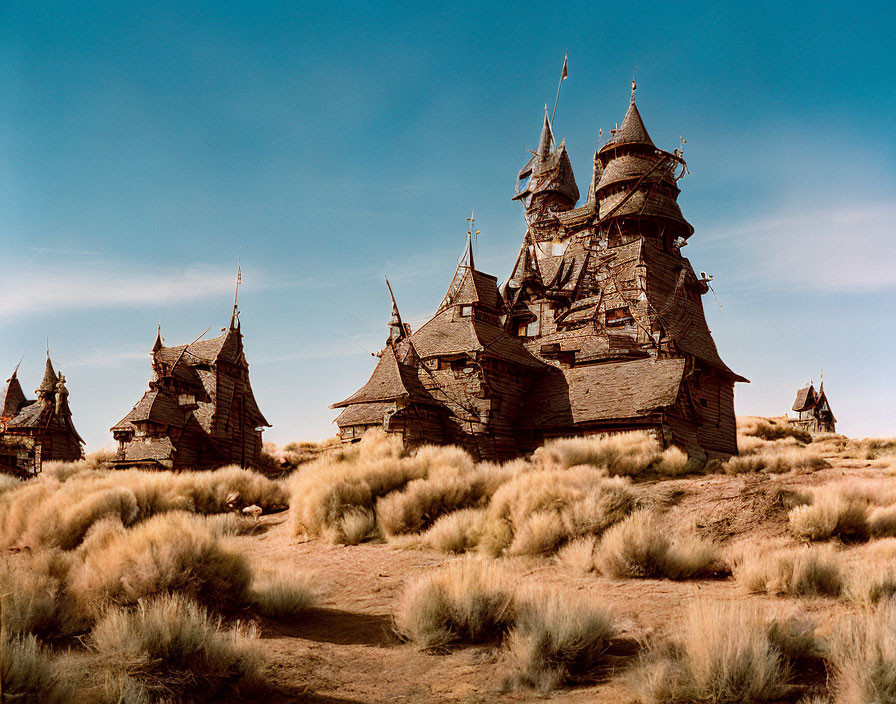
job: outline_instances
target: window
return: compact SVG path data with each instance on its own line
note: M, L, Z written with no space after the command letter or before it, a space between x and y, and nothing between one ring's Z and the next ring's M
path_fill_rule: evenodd
M424 360L424 364L427 368L435 370L439 369L439 358L429 358Z
M459 313L461 317L470 317L472 313L472 305L461 305Z
M634 322L628 307L624 307L612 309L608 309L605 314L605 319L607 327L613 327L629 325Z
M517 333L518 337L536 337L538 334L538 321L537 319L528 323L519 323Z

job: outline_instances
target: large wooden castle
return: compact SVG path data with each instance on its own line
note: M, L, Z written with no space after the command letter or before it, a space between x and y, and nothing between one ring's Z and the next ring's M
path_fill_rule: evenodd
M703 315L702 296L708 292L709 277L697 275L681 251L694 232L678 207L679 181L686 171L682 150L667 152L653 145L635 103L635 84L625 119L596 152L585 204L578 205L579 193L564 141L557 147L546 110L537 150L519 174L515 198L522 203L527 227L518 256L506 285L475 267L471 243L435 316L415 332L402 322L394 299L387 344L367 385L334 407L343 409L336 421L343 441L352 441L374 426L403 436L406 444L457 443L483 459L504 459L531 451L548 438L641 429L651 432L665 445L678 445L697 461L737 453L733 394L735 381L746 381L721 360Z

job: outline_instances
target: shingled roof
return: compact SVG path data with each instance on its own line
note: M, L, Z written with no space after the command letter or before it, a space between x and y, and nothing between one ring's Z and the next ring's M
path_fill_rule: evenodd
M526 405L523 425L537 428L568 427L572 425L644 417L661 408L673 405L677 398L685 367L685 359L669 359L657 360L648 358L641 360L630 360L559 369L537 381Z
M331 408L338 408L352 405L405 399L413 403L434 404L433 399L420 382L415 369L400 363L397 358L394 349L390 346L384 350L374 371L365 386L344 401L331 405Z
M798 390L792 410L798 412L806 410L813 407L816 402L816 395L813 387L811 384Z
M55 372L49 355L47 357L45 368L45 373L37 392L51 392L55 390L55 386L58 380L58 377Z
M7 381L2 393L0 393L0 417L10 417L15 416L22 407L27 403L27 399L23 391L15 370L12 375Z
M382 423L386 414L395 409L395 402L374 402L370 403L359 403L347 406L340 414L335 421L339 427L357 425L372 425Z
M112 429L120 430L139 422L149 421L165 425L179 427L183 426L186 420L185 415L175 400L173 400L167 392L159 389L154 389L147 392L128 414Z
M421 357L448 356L478 352L535 369L545 368L544 364L533 356L518 339L507 334L504 330L497 326L472 317L455 317L453 310L447 309L438 314L412 335L412 340L415 348Z
M654 144L648 134L633 97L622 123L614 132L605 145L601 148L600 152L626 144L639 144L654 147Z
M733 372L721 359L705 319L701 301L688 295L684 289L688 279L696 279L689 261L685 258L668 254L646 241L641 252L648 265L648 300L668 332L681 350L700 359L737 380L747 382L747 379Z

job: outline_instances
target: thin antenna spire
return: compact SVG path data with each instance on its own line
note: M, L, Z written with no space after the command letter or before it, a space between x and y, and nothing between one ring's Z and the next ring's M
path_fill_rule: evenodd
M635 95L637 88L635 77L637 69L637 64L633 71L632 82L631 87L632 85L631 92L631 102L634 103L635 101Z
M230 328L233 329L238 325L238 297L239 287L242 281L241 276L241 251L238 255L238 268L236 282L234 302L231 321L230 324Z
M16 365L12 374L11 378L15 378L19 369L20 366L23 361L26 354L27 353L23 353L23 354L19 361Z
M552 127L559 99L560 90L563 82L568 76L568 67L567 63L568 57L568 48L565 52L563 66L555 100L555 104L553 110L550 123Z
M399 325L403 329L403 325L400 314L394 294L387 276L385 276L386 283L390 296L392 304L392 313L396 320Z
M475 229L475 207L471 211L471 216L467 220L469 224L467 233L468 237L467 254L469 269L475 269L473 255L473 239L475 235L478 245L478 235L480 231Z

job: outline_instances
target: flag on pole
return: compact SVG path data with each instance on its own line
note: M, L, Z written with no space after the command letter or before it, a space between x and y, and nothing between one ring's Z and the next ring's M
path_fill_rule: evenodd
M564 61L561 78L561 81L566 79L568 77L568 73L567 60L568 54L565 54Z
M238 263L238 267L237 284L241 284L242 283L241 274L241 263Z

